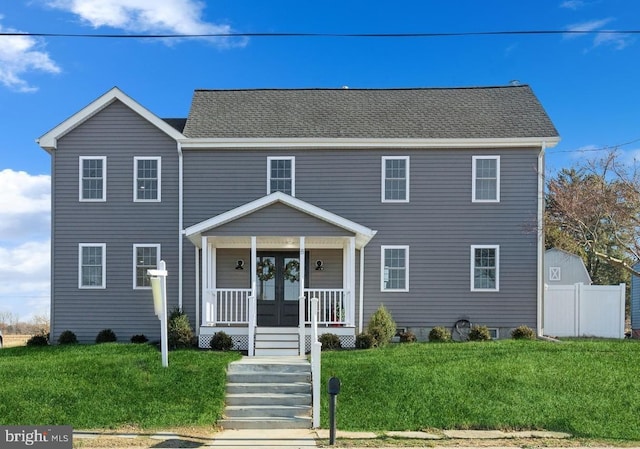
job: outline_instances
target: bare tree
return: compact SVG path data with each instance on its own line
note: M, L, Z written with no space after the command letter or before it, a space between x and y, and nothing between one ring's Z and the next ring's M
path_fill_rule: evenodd
M633 268L633 263L640 258L640 173L636 163L624 164L616 151L611 151L604 157L596 160L584 162L575 168L562 170L556 177L547 182L548 193L545 220L547 246L555 246L581 254L585 260L589 273L598 278L599 269L611 264L630 273L640 276L640 272Z

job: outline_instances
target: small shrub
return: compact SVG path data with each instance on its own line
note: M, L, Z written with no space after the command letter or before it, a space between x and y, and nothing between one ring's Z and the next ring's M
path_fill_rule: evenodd
M415 334L411 331L407 331L399 334L400 342L403 343L416 342L417 338Z
M140 344L142 344L148 342L148 338L143 334L139 334L137 335L133 335L131 338L131 343Z
M27 340L26 345L28 347L47 346L49 343L47 335L43 334L36 334L31 337Z
M62 345L69 344L74 344L78 343L75 333L70 330L65 330L59 335L58 340L58 344Z
M396 325L391 315L385 307L382 304L372 316L367 327L367 333L373 336L378 346L382 347L387 345L395 335L396 331Z
M110 329L102 329L97 335L95 341L97 344L111 342L115 342L118 340L114 331Z
M491 340L491 336L488 327L483 325L473 325L470 330L469 335L469 341L487 341Z
M341 343L338 335L331 333L326 333L319 336L319 341L322 345L322 350L333 350L341 348Z
M188 316L185 313L178 309L174 309L169 316L168 325L168 344L170 349L187 348L192 346L193 336L193 332L189 322Z
M431 329L428 337L430 342L447 342L451 341L451 332L447 328L440 326Z
M536 340L536 332L526 325L522 325L512 330L511 335L512 339L521 339Z
M355 345L356 349L368 349L372 348L376 346L376 342L374 337L370 334L366 333L361 333L356 336Z
M210 347L214 350L223 351L228 351L232 349L234 344L232 338L224 332L221 331L214 334L211 339L210 343Z

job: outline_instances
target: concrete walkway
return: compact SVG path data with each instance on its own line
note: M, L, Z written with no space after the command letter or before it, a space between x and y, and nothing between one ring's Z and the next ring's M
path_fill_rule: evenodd
M244 430L225 430L215 435L213 443L209 446L217 448L258 448L262 449L273 448L307 448L316 447L315 437L316 435L314 431L310 429L270 429L264 430L246 429Z

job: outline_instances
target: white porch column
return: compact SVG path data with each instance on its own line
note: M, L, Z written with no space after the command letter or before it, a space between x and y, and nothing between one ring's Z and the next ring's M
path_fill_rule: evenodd
M201 284L202 296L201 304L202 314L202 324L204 327L207 323L208 284L208 257L209 257L207 237L201 237L202 259L202 274L201 278L202 286Z
M305 290L305 275L306 271L305 248L305 237L301 235L299 245L299 299L299 355L304 357L305 353L306 340L305 333Z
M346 242L343 251L343 265L344 269L343 278L343 287L345 291L345 322L350 326L354 326L355 310L355 237L350 237Z
M253 357L255 354L255 330L257 323L257 236L251 236L251 295L249 305L248 341L248 356Z

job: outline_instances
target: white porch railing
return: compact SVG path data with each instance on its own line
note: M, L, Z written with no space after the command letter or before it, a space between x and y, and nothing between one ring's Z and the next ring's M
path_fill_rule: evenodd
M252 293L252 289L210 289L205 292L203 319L203 324L221 324L225 325L240 324L248 324L250 317L249 299Z
M203 318L203 325L250 325L252 316L256 313L255 303L251 308L252 289L236 289L218 288L205 291ZM331 325L349 325L349 297L343 289L304 289L304 301L300 301L300 312L304 312L304 325L311 325L311 319L312 315L310 298L318 298L318 325L324 326ZM255 326L255 315L253 322Z
M305 289L306 305L305 322L310 325L312 315L310 298L318 298L318 319L317 323L321 325L343 325L348 324L347 318L348 312L347 296L343 289Z

